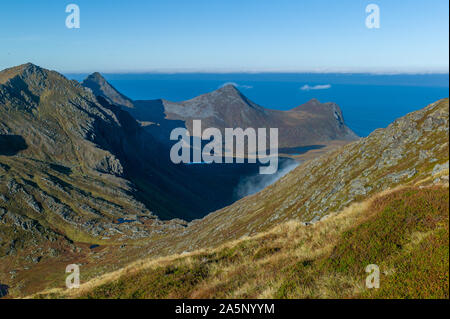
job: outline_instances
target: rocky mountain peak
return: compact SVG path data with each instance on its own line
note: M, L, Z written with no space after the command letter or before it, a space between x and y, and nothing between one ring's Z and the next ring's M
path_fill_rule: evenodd
M115 88L109 83L107 81L99 72L94 72L85 79L81 84L85 87L91 89L94 95L102 97L112 104L114 104L128 108L132 108L134 107L133 103L130 99L123 95Z
M319 99L313 98L312 99L305 103L292 109L292 111L317 111L321 109L327 109L336 108L340 109L338 105L334 103L322 103L318 100Z
M81 83L94 83L100 86L111 86L102 75L98 72L95 72L91 74Z
M9 81L16 77L27 78L32 75L37 75L42 77L46 75L46 70L39 67L31 63L28 63L6 69L2 71L0 71L0 84L5 84Z
M15 106L19 106L25 109L33 109L39 104L40 96L46 92L51 91L61 96L69 96L68 92L77 91L77 95L80 88L76 89L78 84L69 80L57 72L51 70L45 69L31 63L28 63L11 68L0 71L0 102L13 101Z
M42 72L46 70L30 62L27 63L20 66L19 65L19 69L21 67L23 71L24 72L33 73L38 72Z
M320 105L321 104L319 100L315 98L313 98L306 103L306 104L314 106L316 105Z
M202 101L206 102L207 101L212 103L221 102L231 102L242 101L247 103L247 98L232 84L227 84L211 92L206 93L196 97L188 101Z
M237 89L236 86L230 83L223 86L219 88L214 91L201 95L190 100L183 102L184 105L188 105L198 107L205 109L211 108L213 112L219 112L222 110L226 110L230 111L239 112L243 111L249 108L259 110L257 111L262 111L262 108L248 99L248 98Z
M226 84L217 90L216 91L226 94L238 94L240 95L241 93L236 87L234 84Z

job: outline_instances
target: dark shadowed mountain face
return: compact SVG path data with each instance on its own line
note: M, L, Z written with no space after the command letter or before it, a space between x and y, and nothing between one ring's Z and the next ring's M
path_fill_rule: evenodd
M202 128L215 127L223 130L228 127L235 128L279 128L279 142L280 152L301 154L303 149L312 149L324 147L328 142L336 140L347 141L357 139L356 135L345 125L342 113L339 107L333 103L321 103L316 100L311 101L290 111L281 111L266 109L251 101L232 85L227 85L217 90L180 103L175 103L161 99L145 101L132 101L132 107L127 103L126 108L117 97L126 98L127 102L131 101L115 89L99 73L94 73L81 83L109 101L118 101L123 110L131 114L150 135L156 139L165 150L161 154L165 155L164 161L168 167L173 166L168 157L170 147L174 143L169 137L172 130L178 127L185 127L192 131L192 120L198 119L202 120ZM209 207L219 208L233 200L241 198L238 194L247 194L240 191L242 181L255 180L257 165L223 165L197 166L178 166L176 171L192 184L188 189L198 191L197 199L206 197L216 203ZM260 189L260 185L266 185L258 182L251 189ZM288 163L281 163L280 168L293 165ZM289 161L287 158L280 161Z
M20 136L16 135L0 135L0 155L10 155L8 156L14 155L21 151L26 149L27 147L25 140Z
M6 285L0 284L0 298L5 297L8 293L8 288L10 288Z

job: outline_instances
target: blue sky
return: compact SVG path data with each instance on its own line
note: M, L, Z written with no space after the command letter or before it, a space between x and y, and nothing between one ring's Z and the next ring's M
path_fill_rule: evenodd
M0 5L0 69L29 62L62 72L199 72L246 72L250 71L317 72L448 72L449 46L449 0L404 0L400 1L322 0L162 0L158 1L78 0L65 1L57 0L3 0ZM65 6L71 3L78 4L81 12L81 29L68 29L65 25L66 17ZM380 6L380 29L369 29L365 27L366 7L370 2Z

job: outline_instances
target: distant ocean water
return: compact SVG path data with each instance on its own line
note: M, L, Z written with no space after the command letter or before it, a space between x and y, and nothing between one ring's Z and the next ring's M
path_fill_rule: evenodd
M214 90L226 83L234 83L241 92L254 102L267 108L282 110L289 110L308 101L312 98L316 98L322 102L335 102L341 107L346 124L360 136L367 136L375 129L385 127L398 118L410 112L420 109L437 100L449 96L449 74L405 75L338 74L103 74L107 80L123 94L135 100L157 99L162 98L173 101L183 101ZM82 81L88 74L66 74L68 78Z

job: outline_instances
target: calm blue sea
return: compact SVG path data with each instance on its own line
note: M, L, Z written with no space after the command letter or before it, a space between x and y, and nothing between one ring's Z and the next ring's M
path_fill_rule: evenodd
M439 99L449 96L449 74L411 75L382 75L360 74L104 74L105 78L123 94L135 100L157 99L162 98L173 101L182 101L214 90L226 83L234 83L243 94L258 104L271 109L288 110L304 103L312 98L316 98L322 102L336 102L343 110L345 122L360 136L366 136L377 128L385 127L396 119L408 113L419 109ZM68 78L80 81L86 78L87 74L67 74Z

